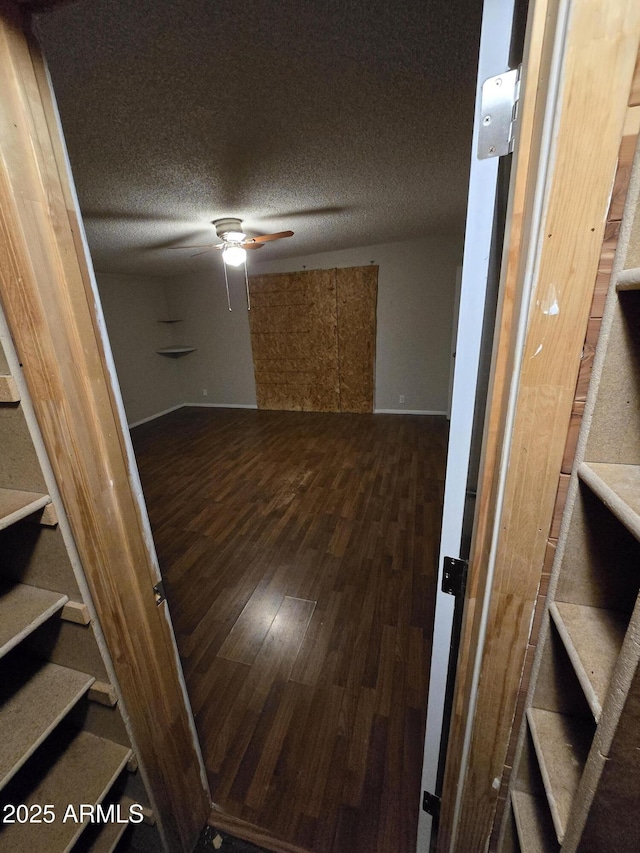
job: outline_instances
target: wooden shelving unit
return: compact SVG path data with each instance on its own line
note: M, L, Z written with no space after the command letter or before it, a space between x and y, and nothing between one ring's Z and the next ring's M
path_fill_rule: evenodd
M79 841L79 850L112 851L128 825L108 822L84 833L88 819L62 821L68 805L97 804L110 794L116 782L123 803L139 802L148 808L148 798L140 779L126 769L133 754L114 688L109 660L96 623L69 528L64 533L59 522L64 514L15 355L0 316L0 591L0 804L53 805L55 822L17 822L0 824L0 853L42 850L55 853L72 850Z
M640 819L637 806L640 792L640 524L640 159L637 155L610 285L547 599L509 793L510 810L503 827L501 852L520 850L526 853L611 851L631 853L640 849Z

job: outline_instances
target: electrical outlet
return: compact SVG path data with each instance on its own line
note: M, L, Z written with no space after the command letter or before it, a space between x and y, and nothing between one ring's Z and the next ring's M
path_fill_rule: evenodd
M204 388L202 390L202 394L203 396L207 396L208 394L208 390Z
M405 400L405 395L399 395L399 402L400 404L404 404Z

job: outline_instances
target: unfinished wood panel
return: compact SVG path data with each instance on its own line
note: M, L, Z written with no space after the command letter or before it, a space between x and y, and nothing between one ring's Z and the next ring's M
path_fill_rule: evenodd
M338 367L338 348L335 270L311 270L299 272L250 277L249 282L251 298L250 327L258 408L277 410L340 411Z
M20 398L16 383L12 376L8 375L0 375L0 403L13 403L18 402Z
M471 769L465 781L456 850L482 849L489 835L497 796L493 781L501 778L517 698L523 661L553 509L582 348L604 232L605 219L626 115L627 99L637 55L640 30L640 9L630 0L605 9L595 0L580 0L572 6L564 53L564 64L553 166L548 178L548 203L539 233L532 235L537 245L538 264L524 349L497 551L489 615L488 641L485 647L468 764Z
M24 376L102 627L126 703L137 753L144 766L168 845L178 851L190 849L207 815L209 802L178 667L170 625L164 608L157 608L151 591L159 576L148 547L141 507L133 488L126 441L95 311L95 296L82 246L76 208L42 57L36 45L27 41L20 27L20 14L7 3L0 28L0 199L3 215L0 224L0 297L24 372Z
M73 601L69 601L64 606L61 612L61 618L81 625L88 625L91 621L90 613L87 606L83 603Z
M88 693L89 699L107 707L114 707L117 703L117 695L113 685L103 682L95 681L92 685Z
M640 53L636 63L629 100L629 106L635 106L640 105Z
M563 456L561 472L569 476L572 468L584 410L585 401L574 400Z
M595 350L599 335L601 323L601 318L590 318L587 325L587 329L582 350L574 397L574 401L583 402L586 400L593 365L593 361L595 354Z
M340 410L344 412L372 412L374 407L376 331L377 327L376 318L378 267L372 266L336 269L338 349L339 358Z
M620 225L619 221L608 221L605 230L605 234L598 269L590 314L592 318L602 317L606 295L608 291L611 275L613 262L619 238Z

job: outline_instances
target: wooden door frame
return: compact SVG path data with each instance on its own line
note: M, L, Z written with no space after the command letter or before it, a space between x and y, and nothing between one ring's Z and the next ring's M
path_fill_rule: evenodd
M23 370L24 376L114 668L135 751L153 803L166 849L190 852L211 811L211 804L204 768L166 605L156 606L153 588L160 576L142 498L92 272L84 244L75 195L48 74L39 47L26 31L19 3L2 1L0 10L0 298Z
M520 111L521 120L510 199L501 285L463 629L446 766L437 849L440 853L486 850L500 798L504 800L509 737L517 709L529 635L551 522L581 355L640 36L640 11L635 0L535 0L529 7Z

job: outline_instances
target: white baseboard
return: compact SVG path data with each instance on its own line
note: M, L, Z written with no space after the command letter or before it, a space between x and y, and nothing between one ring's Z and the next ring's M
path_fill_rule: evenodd
M447 416L447 411L431 410L426 410L388 409L376 408L374 410L374 414L390 414L413 415Z
M221 403L193 403L189 402L182 405L189 407L202 407L219 408L242 409L250 409L257 410L257 404L243 404L227 403L229 404Z
M130 429L143 424L149 422L162 416L182 408L186 404L182 403L137 421L133 423L129 423L128 425Z
M189 402L182 403L132 423L128 424L130 429L151 421L184 407L218 408L231 409L238 409L257 410L257 404L194 403ZM374 414L424 415L435 416L447 416L447 411L429 410L385 409L375 408Z

